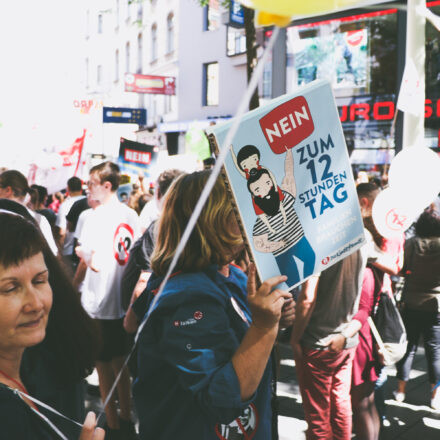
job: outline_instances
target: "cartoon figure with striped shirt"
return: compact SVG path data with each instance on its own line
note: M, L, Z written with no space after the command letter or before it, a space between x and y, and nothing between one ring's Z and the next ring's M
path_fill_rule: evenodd
M296 199L296 185L294 177L294 165L292 152L290 148L286 152L284 168L285 174L280 187L275 184L270 171L262 167L257 168L254 172L250 172L247 181L247 187L257 205L265 215L265 222L259 215L253 227L253 239L255 249L260 252L273 254L279 268L280 273L288 277L287 283L289 287L296 285L299 281L308 277L313 273L316 258L315 253L305 235L294 206ZM303 262L303 273L301 278L294 256ZM237 159L241 156L239 152Z
M284 198L281 190L278 186L275 178L271 172L260 165L260 151L253 145L247 145L241 148L236 158L232 145L231 144L230 149L233 161L239 173L247 180L259 170L264 170L268 173L266 179L271 181L273 188L276 188L280 196L281 201ZM267 220L266 213L261 206L266 204L264 196L260 194L258 189L255 194L251 193L253 205L255 212L267 227L271 233L276 233ZM287 220L285 212L282 206L280 207L283 217L283 224L285 225Z

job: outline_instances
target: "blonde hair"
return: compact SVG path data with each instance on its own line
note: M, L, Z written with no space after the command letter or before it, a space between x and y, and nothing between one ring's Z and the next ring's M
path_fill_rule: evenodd
M242 236L231 230L231 215L235 214L223 181L220 177L213 188L184 249L178 260L175 270L181 270L185 272L194 272L202 270L212 264L224 265L233 259L233 247L242 244ZM162 276L166 273L191 215L209 177L211 171L200 171L194 173L180 176L171 186L167 192L161 217L158 224L157 242L152 257L151 266L155 273Z

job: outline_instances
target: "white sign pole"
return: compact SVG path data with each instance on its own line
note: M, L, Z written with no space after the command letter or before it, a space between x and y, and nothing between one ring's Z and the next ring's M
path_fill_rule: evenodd
M406 64L416 69L414 73L416 76L415 86L417 89L417 94L421 99L415 99L413 105L417 107L417 112L412 112L404 111L403 137L403 148L411 146L422 146L424 142L424 109L425 87L425 31L426 17L420 12L425 6L425 0L408 0L407 7L407 24L406 47ZM401 87L406 87L403 79Z

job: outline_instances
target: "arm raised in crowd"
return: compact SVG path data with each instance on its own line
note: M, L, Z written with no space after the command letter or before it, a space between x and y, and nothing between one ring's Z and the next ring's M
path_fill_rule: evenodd
M253 321L243 340L232 358L232 363L240 384L241 400L248 400L256 390L260 382L269 358L274 343L277 335L279 323L282 314L282 310L285 300L291 299L291 293L273 288L287 279L285 276L272 277L264 282L259 289L256 288L255 271L255 264L249 265L248 292L248 300L252 313Z

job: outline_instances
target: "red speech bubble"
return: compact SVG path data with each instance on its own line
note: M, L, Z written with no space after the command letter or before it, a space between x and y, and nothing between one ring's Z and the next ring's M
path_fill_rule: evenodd
M260 125L264 135L270 147L275 154L280 154L285 153L286 149L291 149L313 133L314 129L314 125L308 104L304 96L299 96L288 101L278 106L259 120Z

